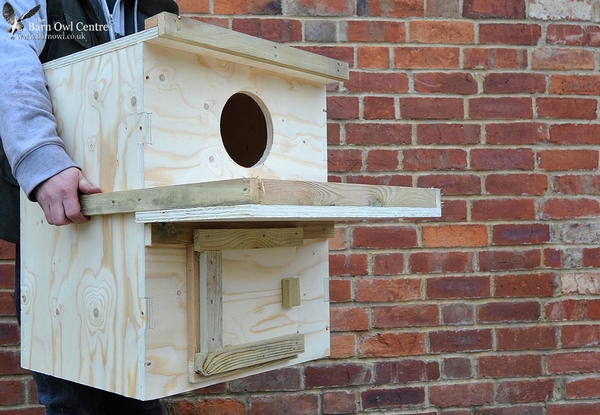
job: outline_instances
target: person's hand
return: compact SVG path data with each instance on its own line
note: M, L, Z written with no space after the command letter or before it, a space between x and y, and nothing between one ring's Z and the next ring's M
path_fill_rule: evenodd
M73 167L62 171L38 185L34 191L34 196L41 207L49 224L60 226L73 223L85 223L88 219L81 212L78 196L79 193L90 194L102 192L99 188L90 183L79 169Z

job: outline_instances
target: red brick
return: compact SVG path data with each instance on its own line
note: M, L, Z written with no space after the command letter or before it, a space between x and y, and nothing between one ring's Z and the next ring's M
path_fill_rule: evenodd
M461 15L460 4L459 0L428 0L426 3L426 17L431 17L460 18Z
M408 92L408 76L403 73L366 72L351 71L348 81L344 82L344 86L351 92L360 93L358 92L380 93L384 93L388 94L393 93L403 93Z
M259 15L277 15L282 13L281 5L281 1L275 0L276 1L268 0L254 0L250 2L243 0L232 0L227 2L216 2L214 5L214 14L239 15L239 14L246 15L250 15L254 14Z
M372 375L371 370L367 365L348 363L342 364L312 365L305 368L305 387L309 388L359 385L370 384Z
M478 321L482 323L513 322L522 322L539 321L541 314L541 307L538 301L527 301L525 302L516 302L512 303L506 302L496 302L484 304L477 307Z
M353 229L353 247L374 248L392 249L397 248L409 248L417 246L417 238L416 229L412 228L392 226L374 227L359 226Z
M15 322L4 321L0 321L0 345L6 346L9 345L18 345L20 340L20 336L19 325Z
M412 178L410 175L398 174L394 173L394 174L372 176L362 175L345 175L347 183L352 183L376 185L395 186L412 186Z
M600 267L600 248L583 248L583 267Z
M423 0L395 0L391 2L384 0L366 0L359 2L357 9L358 16L371 17L385 17L396 18L419 17L424 17L424 4Z
M443 408L457 406L478 406L494 403L494 384L485 382L476 382L478 383L439 385L434 385L430 387L430 402L435 405Z
M336 172L344 172L361 171L363 162L362 159L362 150L344 149L328 149L328 165L329 171Z
M469 99L469 114L470 118L478 120L499 119L533 119L533 104L531 98L509 97L501 98L473 98Z
M466 48L464 52L464 68L473 69L527 69L528 65L528 52L524 49L486 48Z
M373 172L388 171L396 171L400 163L399 158L399 154L398 150L376 149L368 150L366 162L367 171Z
M355 413L357 409L356 402L356 397L354 392L338 391L331 392L325 392L322 394L323 400L323 414L327 415Z
M478 144L481 139L481 126L472 124L417 124L417 142L424 145L435 144L444 144L459 145ZM417 74L415 79L419 79L419 74Z
M600 319L600 300L565 300L549 303L546 306L546 318L550 321L559 321L566 320L570 321L595 320Z
M546 362L547 372L551 374L582 373L595 373L600 372L600 352L592 351L594 352L572 352L551 354L546 357Z
M274 370L267 372L245 377L242 379L234 380L229 382L229 389L233 392L245 393L252 392L277 391L289 391L301 389L301 379L302 375L300 369L295 367Z
M600 124L554 124L550 130L550 142L558 144L589 144L596 145L600 144Z
M562 328L562 346L565 348L597 347L600 343L600 325L585 324L587 325L564 325Z
M532 70L559 70L563 71L570 70L595 70L595 57L593 51L572 49L538 48L532 52Z
M532 269L539 268L541 264L541 254L539 250L532 249L532 250L513 251L509 250L505 251L484 251L479 253L479 264L480 270L484 272L495 271L501 271L525 269Z
M536 219L536 211L535 200L526 198L520 199L484 199L474 201L472 207L472 219L477 221L496 220L531 220Z
M480 356L478 364L479 375L484 378L491 377L495 378L510 377L535 377L543 374L542 359L542 355L525 354L527 355L500 355Z
M24 385L22 381L16 380L0 380L0 389L3 393L0 393L0 405L5 406L17 405L24 402Z
M595 96L600 95L600 76L596 75L574 75L556 74L558 75L551 75L549 93L559 95L563 94L574 95L593 95Z
M438 324L438 309L437 305L405 305L401 306L394 306L374 307L372 311L373 328L400 328L426 326L434 326Z
M15 271L13 264L0 264L0 289L13 289L14 285Z
M548 190L548 176L541 174L491 174L486 177L485 182L485 186L487 193L494 195L521 195L540 196L545 194Z
M332 20L318 19L320 20L310 20L304 21L304 40L308 42L325 43L335 42L337 39L337 23Z
M477 415L545 415L545 403L541 405L511 405L508 407L505 406L501 407L493 407L483 408L479 410Z
M361 357L389 357L406 356L421 355L425 353L425 334L421 333L367 333L359 337L359 348Z
M276 395L250 396L250 407L248 415L252 415L283 414L288 413L292 407L294 415L313 415L319 412L319 403L318 396L313 394L287 394ZM214 414L220 412L212 412Z
M356 281L356 302L394 302L412 300L416 300L421 298L421 280L416 278L389 279L389 278L370 278L366 279L360 279Z
M468 18L483 19L481 18L524 19L525 17L525 0L464 0L463 9L463 16Z
M467 166L467 152L462 149L432 149L423 148L419 149L410 149L402 151L403 157L403 169L410 171L418 170L422 171L443 170L466 170Z
M379 47L373 46L359 46L357 49L357 60L358 68L375 69L389 69L390 65L390 49L386 46Z
M362 254L353 254L349 255L343 254L329 254L329 272L331 276L348 276L367 275L368 271L367 272L368 267L367 256Z
M410 273L447 273L452 272L456 273L473 272L473 254L468 252L443 251L445 252L421 252L411 253L409 260Z
M359 103L358 98L354 97L340 96L329 96L327 99L327 113L329 119L357 119L359 114Z
M367 310L362 307L331 307L330 309L331 331L360 331L369 329L369 316Z
M580 119L593 120L597 118L597 110L598 101L595 99L573 98L547 98L541 97L537 99L537 110L539 118L570 119Z
M496 329L497 345L497 351L535 350L556 349L558 345L557 332L556 327L544 326L537 326L533 327L500 328Z
M44 415L45 413L45 408L40 406L36 407L27 407L23 409L13 409L1 410L0 414L3 415Z
M385 119L395 119L395 107L394 98L390 97L367 96L363 98L363 107L364 119L370 120Z
M532 46L537 45L542 33L542 29L540 25L534 24L521 24L489 23L479 25L479 43L484 44L521 45L525 45Z
M453 358L447 358L443 359L443 377L449 379L464 379L472 377L472 366L470 358L455 357Z
M402 119L442 120L462 119L464 115L462 100L455 98L400 98L400 114Z
M364 410L377 409L380 411L411 407L423 404L425 400L425 392L424 387L402 387L404 388L384 389L369 389L361 393L362 406Z
M328 144L331 145L339 145L341 141L340 140L340 123L328 122L327 125L327 136Z
M433 72L431 73L422 73L414 75L415 91L425 93L462 94L463 95L476 94L478 90L477 82L471 73L464 73L460 72L452 73L445 73Z
M494 292L496 297L502 297L506 298L511 297L550 297L554 295L557 287L554 281L554 274L550 273L537 273L535 274L523 274L499 276L494 276Z
M429 332L430 353L443 353L466 352L492 350L493 344L493 335L492 330L464 330L454 331L446 330Z
M589 377L591 378L575 379L567 379L565 383L565 395L567 399L583 399L600 398L600 377Z
M589 415L596 414L600 413L600 403L546 403L546 415Z
M410 42L433 44L437 43L452 44L473 44L475 37L474 23L466 21L444 21L427 19L429 20L413 20L409 22Z
M460 49L455 47L429 47L425 46L421 47L404 46L394 47L394 67L397 69L457 69L460 67Z
M562 259L560 250L554 249L544 249L544 266L552 268L562 268Z
M0 239L0 259L2 259L11 260L15 258L16 252L15 244Z
M599 158L597 150L543 150L538 152L539 167L544 170L551 171L580 170L596 170L598 167Z
M330 359L342 359L354 357L356 356L356 340L354 334L345 334L333 333L330 337Z
M546 42L549 44L575 46L591 46L596 47L600 46L600 28L596 26L579 25L571 24L549 24L547 30Z
M574 195L600 195L600 177L592 174L587 175L576 175L554 176L552 177L553 190L555 194Z
M411 382L415 382L437 380L440 378L439 362L422 361L424 360L402 359L404 360L389 360L375 363L375 384L382 384L399 383L403 384Z
M584 198L556 199L545 199L540 206L540 216L541 220L556 219L591 218L596 217L600 214L600 204L597 200Z
M483 84L483 89L485 93L503 94L520 93L543 93L546 89L546 83L545 76L541 74L519 73L490 73L485 76Z
M20 356L18 350L17 352L8 350L4 350L0 349L0 375L20 375L30 373L20 367Z
M406 31L404 22L388 21L380 21L350 20L345 23L346 39L350 42L404 43L406 39Z
M329 299L332 303L337 302L347 302L351 300L352 288L351 281L347 280L343 280L329 279Z
M285 19L234 19L232 25L233 30L253 36L273 41L282 42L297 42L302 40L302 24L300 21Z
M517 122L512 123L490 124L486 124L486 143L493 145L515 145L542 144L548 142L548 128L546 124L533 122L527 122L523 123Z
M12 292L0 292L0 316L16 316L16 311L14 301L14 297Z
M497 398L498 402L511 403L520 403L545 402L553 399L554 395L554 379L541 379L539 380L528 380L508 381L502 382L498 385Z
M345 126L346 130L346 143L350 145L391 145L410 144L412 127L407 124L395 124L366 123L364 124L348 124Z
M504 224L502 225L494 225L492 232L492 243L495 245L510 245L533 244L542 244L550 241L550 227L546 224Z
M535 163L533 150L524 148L510 149L491 149L475 149L470 152L471 164L471 168L475 170L533 170Z
M482 225L445 225L443 226L427 226L422 229L424 247L479 247L488 245L488 238L487 227Z
M463 303L456 304L446 304L442 306L442 320L444 324L451 325L472 325L474 322L474 310L472 305L468 305Z
M353 65L354 61L354 48L350 47L340 46L307 46L303 47L297 46L299 49L329 57L338 60L346 62L350 65Z
M179 7L180 13L201 13L205 14L210 13L210 0L178 0L177 3Z
M477 195L481 194L481 180L479 176L464 174L441 174L437 175L434 174L430 175L419 176L417 180L417 186L422 187L428 187L439 188L444 196L457 195ZM457 201L445 200L442 208L446 207L446 205ZM441 217L447 219L447 216L443 215Z
M490 277L482 277L470 276L468 277L450 277L428 278L426 281L426 294L428 299L457 299L489 297L491 292Z
M400 253L388 253L384 254L373 254L373 275L396 275L404 273L404 254Z

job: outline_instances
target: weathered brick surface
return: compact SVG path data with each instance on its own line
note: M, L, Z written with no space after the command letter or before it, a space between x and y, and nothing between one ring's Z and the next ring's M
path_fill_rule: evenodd
M351 79L326 86L329 180L334 182L441 188L443 217L351 222L340 225L330 242L329 275L331 358L207 387L196 394L165 399L174 415L201 414L247 415L389 413L436 415L576 415L599 413L600 290L600 151L598 48L600 44L600 8L595 0L266 0L218 2L179 0L182 13L202 21L347 62ZM0 414L42 414L31 379L19 366L19 334L13 302L15 245L0 242Z

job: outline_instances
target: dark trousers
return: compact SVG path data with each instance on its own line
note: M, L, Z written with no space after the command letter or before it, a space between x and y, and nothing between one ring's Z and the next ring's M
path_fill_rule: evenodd
M162 415L162 408L158 400L141 401L97 389L44 374L33 372L33 377L36 383L39 403L46 407L46 415ZM17 318L20 324L21 313L20 276L20 247L17 243L15 266L15 305L17 312Z

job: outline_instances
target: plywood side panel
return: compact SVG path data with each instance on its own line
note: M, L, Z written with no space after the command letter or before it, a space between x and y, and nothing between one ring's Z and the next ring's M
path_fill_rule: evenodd
M326 128L325 87L321 85L242 65L174 50L154 45L146 45L144 56L144 111L152 114L152 143L144 146L144 158L146 177L146 187L150 187L257 176L263 178L326 181ZM231 160L223 145L220 134L221 113L228 99L237 92L247 93L263 104L267 118L272 122L273 137L268 158L256 167L244 168Z
M39 207L25 200L22 206L22 241L23 301L22 363L27 368L128 396L139 397L143 395L143 362L145 315L143 268L143 226L135 223L132 215L115 215L104 218L95 218L86 224L54 227L47 224ZM66 66L47 69L47 77L60 136L64 141L68 152L90 180L106 191L130 189L141 186L140 143L144 141L147 114L138 114L140 91L137 75L140 48L132 46Z

